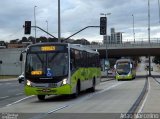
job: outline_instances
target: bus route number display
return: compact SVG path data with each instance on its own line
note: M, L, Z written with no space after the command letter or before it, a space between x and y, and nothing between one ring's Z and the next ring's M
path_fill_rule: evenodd
M41 51L55 51L56 50L55 46L42 46L41 49Z
M128 65L130 63L126 62L119 62L118 65Z

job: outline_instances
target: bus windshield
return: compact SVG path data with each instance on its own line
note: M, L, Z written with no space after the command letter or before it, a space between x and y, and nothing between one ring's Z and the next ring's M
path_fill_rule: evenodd
M68 63L69 65L68 60L68 55L67 53L51 52L52 53L48 52L40 52L38 53L29 53L27 54L26 65L26 76L32 76L49 77L64 76L68 74L68 66L69 68Z
M120 75L127 75L130 71L130 63L128 62L122 63L124 62L121 62L117 63L117 67L116 65L117 69L117 73Z

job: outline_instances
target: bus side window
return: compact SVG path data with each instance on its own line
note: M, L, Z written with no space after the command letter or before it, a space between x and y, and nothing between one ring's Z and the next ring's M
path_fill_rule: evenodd
M80 64L80 67L83 67L83 51L80 51L80 62L79 60Z
M88 52L84 51L84 60L83 64L84 62L84 67L87 67L88 65L87 53Z
M70 67L71 71L74 70L73 59L71 59L70 63Z
M70 67L71 71L73 71L75 67L75 54L73 49L71 49L70 58L71 58L70 61Z

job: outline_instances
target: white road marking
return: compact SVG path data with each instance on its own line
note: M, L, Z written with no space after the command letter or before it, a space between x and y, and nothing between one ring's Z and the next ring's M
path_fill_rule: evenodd
M7 107L11 106L24 100L35 96L28 96L26 97L21 99L17 101L7 105L5 106Z
M19 93L15 95L19 96L17 95L22 95L24 93Z
M70 105L66 105L59 107L55 109L48 112L47 113L49 114L57 111L65 108L69 106Z
M102 93L109 90L122 84L127 83L125 82L120 82L122 83L115 84L109 87L107 87L102 90L89 95L88 95L77 101L66 104L64 104L64 105L57 108L51 110L47 112L48 114L53 113L60 110L65 108L70 107L76 104L88 99L94 96L95 95Z
M143 109L148 97L150 90L150 80L148 78L148 85L149 83L148 90L147 95L146 95L144 100L140 108L139 109L137 114L142 113Z
M8 98L10 96L3 96L5 97L0 97L0 99Z
M4 83L7 85L13 84L11 83Z

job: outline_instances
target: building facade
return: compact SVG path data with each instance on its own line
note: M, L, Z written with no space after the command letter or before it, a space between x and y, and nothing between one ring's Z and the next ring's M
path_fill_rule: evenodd
M105 43L110 44L111 44L111 36L107 35L109 36L104 35L103 38L103 44L107 44Z
M109 35L105 36L107 35L103 36L103 43L106 44L106 43L109 44L121 44L122 42L122 32L115 32L115 28L111 28L111 33L109 37Z
M122 33L121 32L117 32L116 34L115 32L115 38L116 44L121 44L122 42Z

